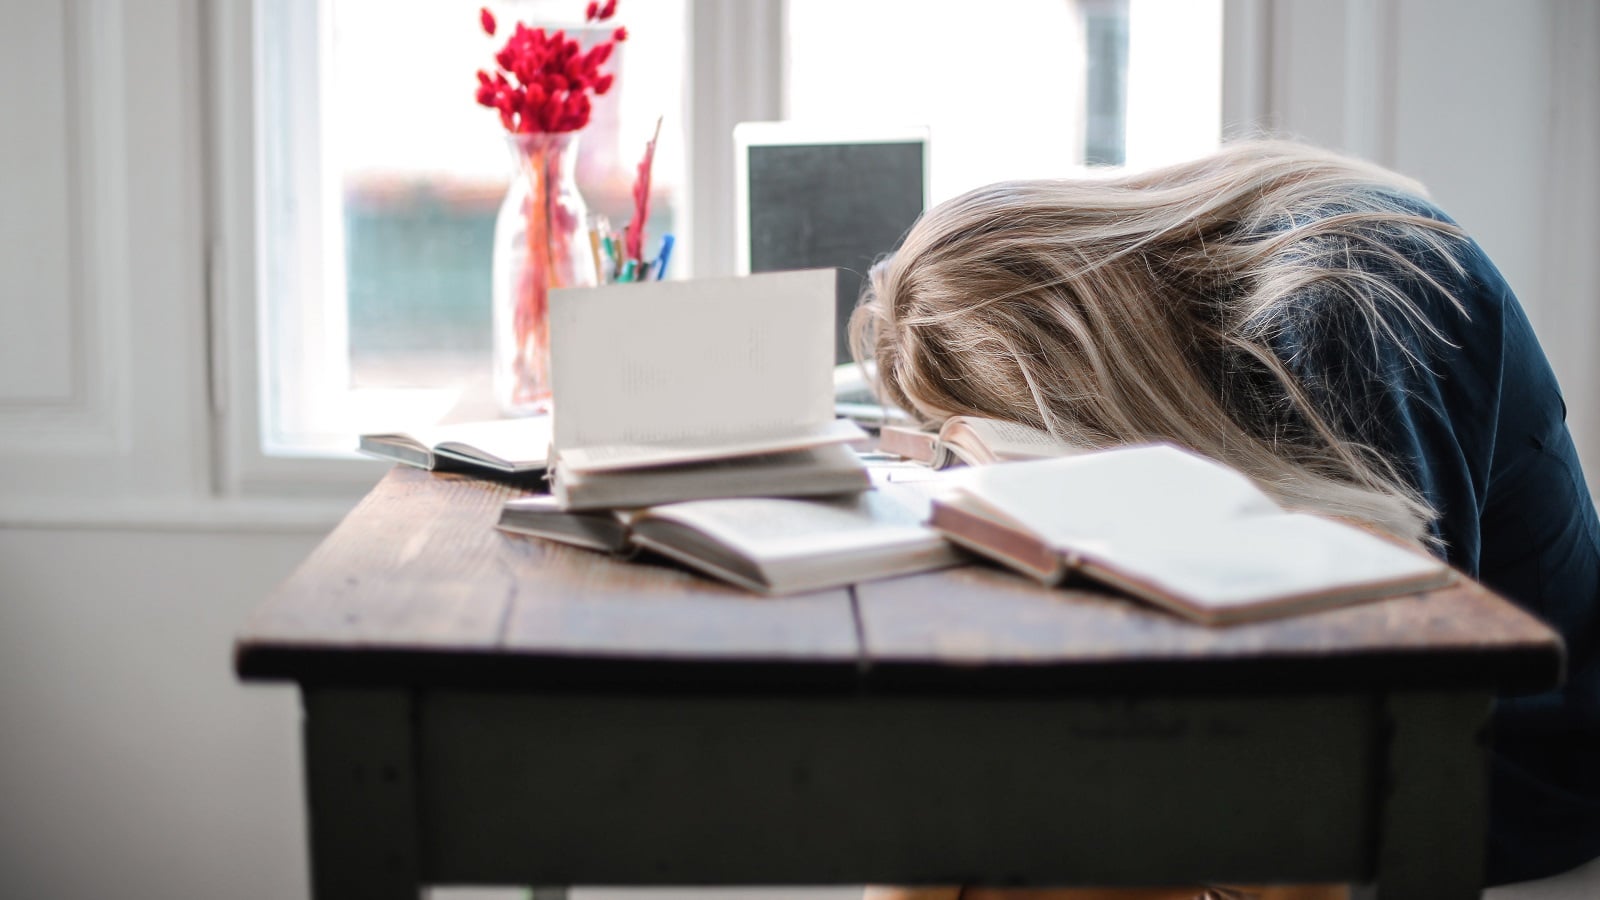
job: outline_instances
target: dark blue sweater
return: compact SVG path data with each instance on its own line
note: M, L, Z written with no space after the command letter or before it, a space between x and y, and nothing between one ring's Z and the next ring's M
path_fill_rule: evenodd
M1288 326L1274 341L1276 354L1299 376L1338 428L1392 459L1441 515L1433 527L1449 562L1555 627L1567 643L1567 680L1562 688L1538 695L1500 697L1494 713L1487 879L1493 884L1552 875L1600 855L1600 631L1600 527L1565 420L1565 406L1554 375L1520 305L1500 273L1475 242L1468 242L1455 254L1466 271L1460 273L1418 248L1413 256L1466 306L1463 316L1426 280L1390 272L1390 279L1418 303L1443 340L1394 313L1384 316L1394 335L1375 335L1372 324L1337 300L1310 298L1286 311ZM1448 222L1443 213L1422 201L1400 197L1400 206ZM1419 365L1401 349L1404 344L1423 363Z

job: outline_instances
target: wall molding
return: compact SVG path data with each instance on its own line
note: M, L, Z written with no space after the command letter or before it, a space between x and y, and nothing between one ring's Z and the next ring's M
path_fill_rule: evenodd
M1485 0L1464 4L1452 0L1225 0L1224 134L1231 136L1269 131L1352 153L1419 179L1489 248L1524 303L1567 395L1569 424L1595 488L1600 488L1600 359L1593 348L1600 335L1600 176L1600 55L1600 9L1593 3L1551 2L1508 7ZM1489 52L1504 51L1504 65L1488 68Z
M1264 134L1305 140L1347 152L1383 165L1393 165L1396 156L1397 120L1394 92L1398 75L1399 13L1395 0L1346 0L1336 3L1300 0L1224 0L1223 134L1225 139Z
M1342 113L1345 150L1382 166L1392 167L1396 164L1397 113L1394 87L1398 78L1399 24L1399 4L1393 0L1347 0L1344 35L1344 75L1345 95Z
M1595 165L1600 156L1600 53L1600 7L1592 3L1557 3L1549 5L1546 31L1548 40L1549 94L1545 110L1546 130L1540 138L1547 152L1540 185L1543 211L1539 244L1539 292L1547 308L1539 311L1541 341L1546 345L1568 398L1568 423L1583 457L1592 492L1600 488L1600 411L1594 398L1600 397L1600 362L1593 348L1600 339L1600 245L1600 172Z
M70 531L119 531L203 534L326 534L356 505L354 500L278 501L271 500L211 499L188 500L174 499L136 500L126 499L92 503L0 502L0 529Z
M732 131L738 122L774 120L783 116L786 6L784 0L698 0L690 3L690 101L687 158L689 163L691 232L697 237L690 255L694 277L734 275L735 229L732 191L728 190L728 174L734 170Z
M125 104L119 92L125 87L124 27L127 12L124 0L66 0L61 5L63 20L61 55L69 114L62 140L67 169L68 221L64 261L69 270L66 302L70 324L68 342L61 350L70 355L70 389L65 397L0 398L0 454L99 455L128 449L130 414L125 386L129 380L132 354L128 324L131 306L128 243L133 226L127 196L129 149Z
M1271 74L1273 70L1272 20L1274 7L1265 0L1224 0L1223 21L1222 137L1226 140L1271 130L1274 105Z

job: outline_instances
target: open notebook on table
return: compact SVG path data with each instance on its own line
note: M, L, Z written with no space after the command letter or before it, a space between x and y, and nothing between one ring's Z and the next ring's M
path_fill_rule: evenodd
M1452 569L1427 553L1343 521L1281 507L1244 475L1210 459L1169 445L1149 445L1090 452L1064 458L978 467L949 492L934 498L930 524L957 543L1050 585L1080 574L1205 624L1222 624L1270 617L1425 590L1443 585L1455 577Z
M431 470L456 471L510 475L537 474L546 471L553 428L548 415L523 418L491 420L439 425L402 432L371 433L360 435L358 450L365 455Z

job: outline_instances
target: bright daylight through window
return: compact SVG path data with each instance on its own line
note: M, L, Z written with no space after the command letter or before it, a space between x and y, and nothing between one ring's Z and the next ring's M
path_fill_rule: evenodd
M263 451L272 455L347 453L359 432L418 425L467 410L479 418L491 414L491 255L495 218L512 175L512 155L496 114L474 103L475 74L503 43L479 28L478 5L427 0L292 0L257 4L258 267ZM981 5L921 0L794 0L785 5L781 80L786 119L818 123L928 126L932 202L999 178L1073 175L1116 166L1144 167L1203 153L1220 140L1221 0L995 0ZM659 116L664 121L655 161L649 233L678 233L673 275L686 278L692 232L686 232L685 136L721 95L716 85L691 85L689 68L690 0L620 0L616 21L630 32L614 64L617 82L581 133L577 180L589 209L619 226L631 218L633 173ZM486 4L501 22L582 29L583 0L527 0ZM717 195L732 197L733 173Z

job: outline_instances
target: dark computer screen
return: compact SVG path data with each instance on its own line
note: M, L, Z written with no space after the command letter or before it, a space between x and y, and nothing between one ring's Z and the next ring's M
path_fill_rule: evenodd
M838 363L850 360L845 324L859 296L868 269L879 258L891 252L924 209L924 144L919 141L754 145L747 149L750 272L827 267L838 267L836 353Z

